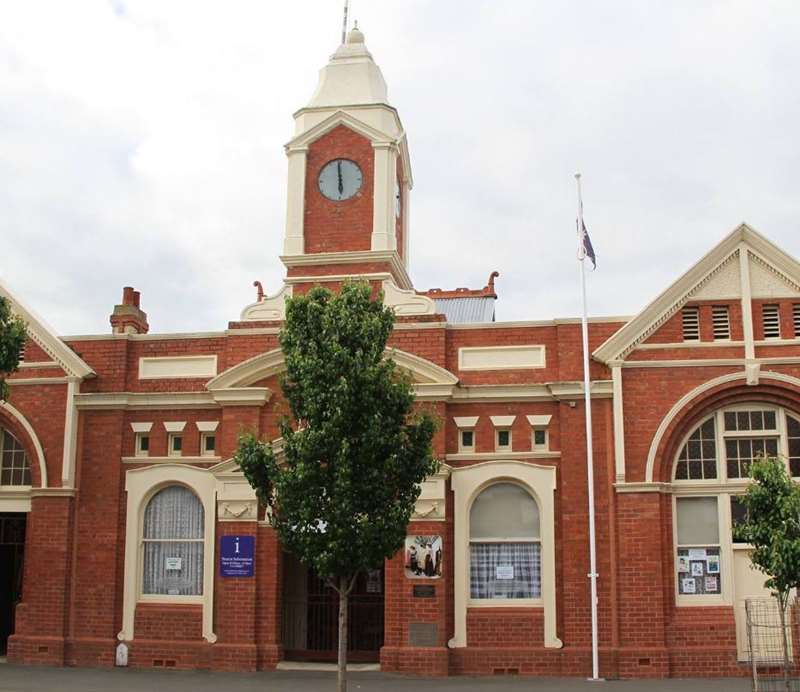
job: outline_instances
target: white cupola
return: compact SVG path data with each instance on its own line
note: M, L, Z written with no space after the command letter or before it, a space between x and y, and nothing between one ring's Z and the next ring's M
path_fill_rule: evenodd
M307 107L312 108L351 105L381 104L388 105L387 86L380 69L374 61L364 42L364 34L356 27L347 34L346 40L331 57L329 63L320 70L318 85Z

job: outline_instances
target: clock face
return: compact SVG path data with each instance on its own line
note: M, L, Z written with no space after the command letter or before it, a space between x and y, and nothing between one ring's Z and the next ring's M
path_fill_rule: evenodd
M356 163L346 159L336 159L325 164L320 173L318 183L320 192L327 198L333 201L343 201L351 198L361 189L363 181L362 171Z

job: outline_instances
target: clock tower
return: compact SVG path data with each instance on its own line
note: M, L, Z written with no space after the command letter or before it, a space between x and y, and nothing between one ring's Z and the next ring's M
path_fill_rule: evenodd
M320 72L318 84L309 102L295 113L295 135L285 146L288 162L288 181L286 227L281 259L287 270L284 288L273 297L260 297L259 302L244 309L242 320L282 319L284 296L307 290L317 283L334 289L348 278L365 279L384 292L386 303L394 306L398 314L433 314L434 301L414 291L408 273L409 199L412 182L407 137L396 109L388 102L387 87L380 69L366 47L363 32L354 27Z

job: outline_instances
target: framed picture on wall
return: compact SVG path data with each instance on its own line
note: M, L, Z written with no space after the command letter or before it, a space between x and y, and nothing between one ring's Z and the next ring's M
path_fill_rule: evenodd
M433 579L440 578L442 574L443 550L442 537L438 535L432 536L415 535L406 537L405 554L405 574L407 578L422 578Z

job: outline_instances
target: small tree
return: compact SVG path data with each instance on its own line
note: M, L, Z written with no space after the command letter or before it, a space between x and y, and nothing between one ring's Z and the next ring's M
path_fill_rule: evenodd
M367 283L346 283L338 296L319 286L287 301L286 320L280 339L287 370L281 384L292 415L279 423L283 443L280 461L273 447L250 434L242 435L235 458L262 503L270 509L271 522L283 546L327 581L339 595L338 646L338 691L346 690L348 599L359 573L379 567L403 546L408 524L419 493L419 484L437 469L430 447L436 423L428 413L413 414L414 396L410 381L384 353L394 322L394 313L372 297Z
M10 303L7 298L0 296L0 401L7 399L8 395L8 386L5 381L5 377L17 370L26 339L26 324L20 317L12 313Z
M778 601L782 634L784 666L784 679L788 691L790 683L789 645L786 626L786 612L791 591L800 586L800 486L791 479L786 470L784 462L775 458L764 458L754 462L751 467L753 481L742 498L746 511L746 520L735 527L736 538L753 546L751 560L754 566L768 576L765 584Z

